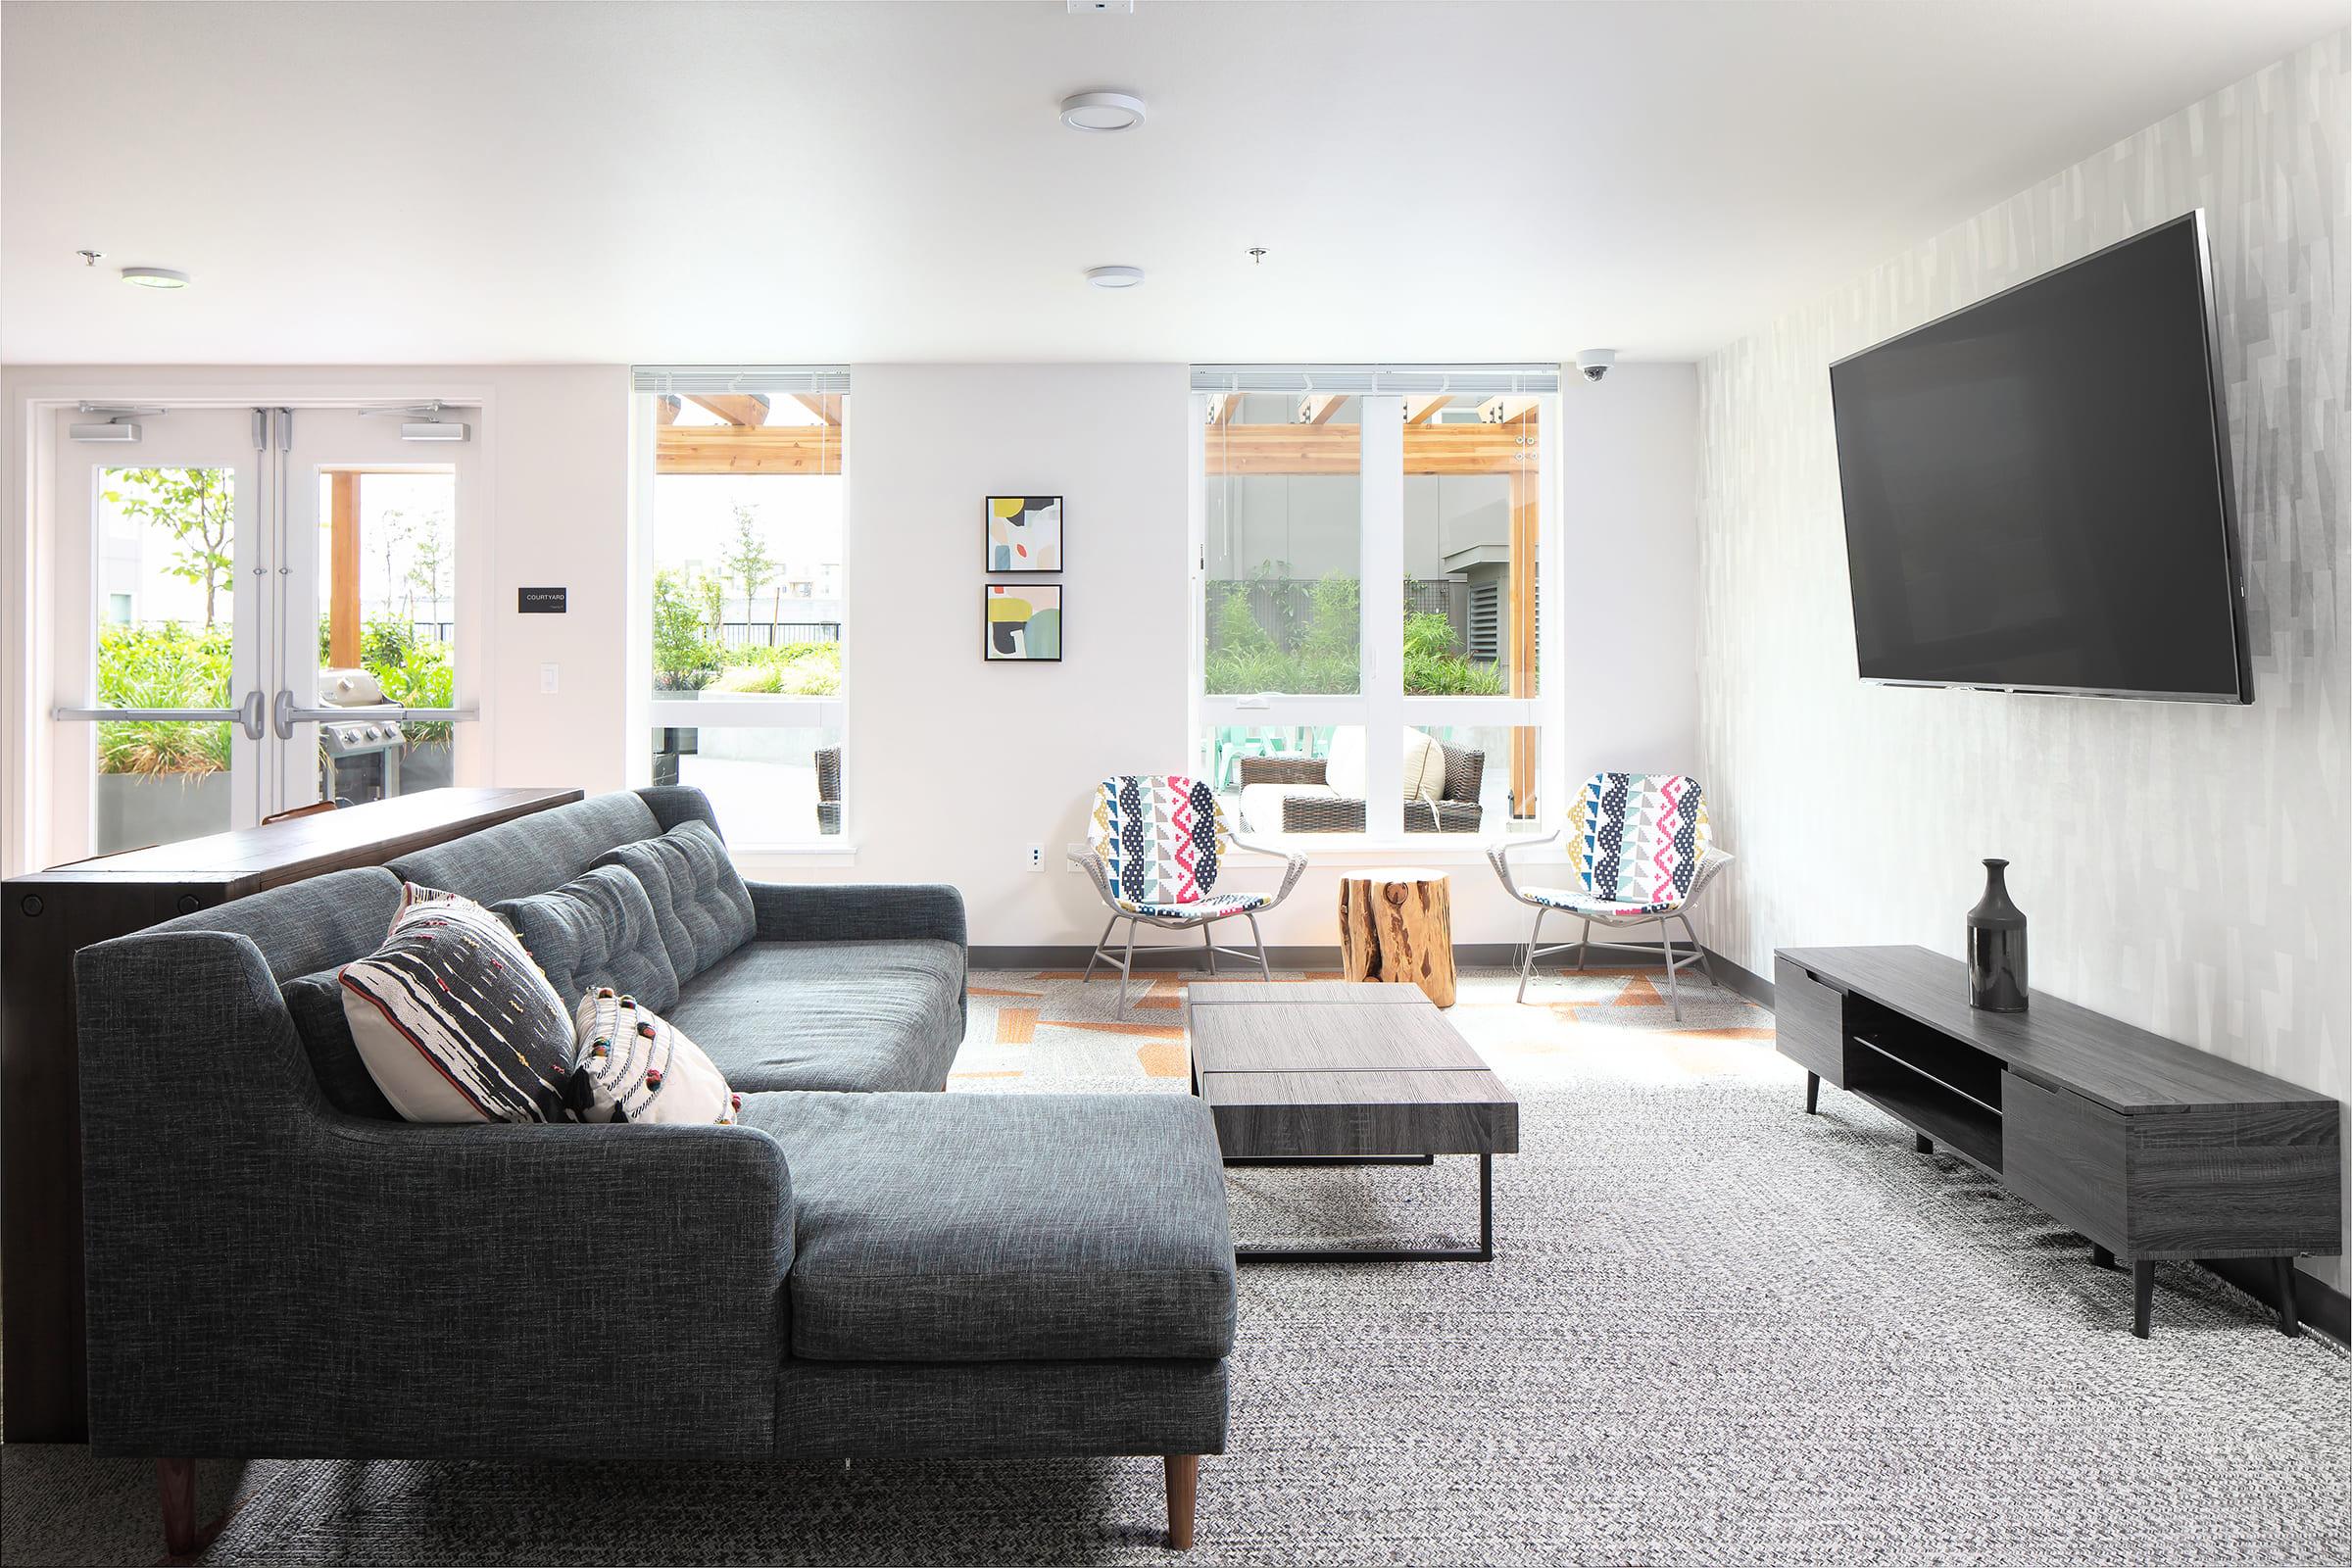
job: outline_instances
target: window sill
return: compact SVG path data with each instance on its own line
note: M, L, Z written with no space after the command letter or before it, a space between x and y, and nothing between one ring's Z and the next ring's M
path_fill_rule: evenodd
M820 843L793 843L729 845L730 857L747 880L762 879L770 872L783 870L843 867L855 863L859 848L853 842Z

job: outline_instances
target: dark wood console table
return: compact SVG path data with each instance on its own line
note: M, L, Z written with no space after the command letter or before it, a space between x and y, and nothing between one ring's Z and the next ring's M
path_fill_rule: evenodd
M2134 1334L2148 1337L2155 1261L2191 1258L2272 1258L2278 1276L2281 1331L2296 1334L2292 1256L2341 1250L2340 1108L2336 1100L2035 991L2025 1012L1984 1012L1969 1005L1965 964L1917 947L1779 950L1775 955L1777 1049L1808 1069L1806 1111L1814 1112L1822 1080L1862 1098L1912 1129L1924 1153L1937 1145L2089 1240L2100 1265L2131 1264L2134 1281Z
M5 1379L5 1442L80 1442L86 1440L78 1071L71 956L81 948L174 917L330 871L368 865L582 798L578 789L449 788L78 862L8 880L0 891L0 1377Z

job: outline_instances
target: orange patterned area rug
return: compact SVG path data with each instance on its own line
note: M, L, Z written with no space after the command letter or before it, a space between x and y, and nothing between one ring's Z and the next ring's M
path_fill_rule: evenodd
M1597 968L1588 971L1540 969L1520 1004L1517 971L1469 969L1458 976L1458 1001L1446 1016L1511 1082L1568 1080L1606 1057L1614 1070L1665 1077L1703 1075L1770 1051L1773 1034L1770 1011L1730 991L1707 985L1694 969L1679 983L1682 1017L1677 1020L1655 968ZM981 970L971 975L970 1027L951 1080L951 1090L1102 1088L1105 1080L1133 1080L1135 1088L1189 1082L1183 1004L1190 990L1253 976L1156 975L1130 987L1126 1016L1116 1011L1117 976L1101 970L1091 982L1074 970L1024 971ZM1275 971L1277 983L1338 979L1331 971Z

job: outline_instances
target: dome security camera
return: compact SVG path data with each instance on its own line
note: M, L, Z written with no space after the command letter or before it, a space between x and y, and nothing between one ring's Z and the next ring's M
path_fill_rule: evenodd
M1599 383L1616 361L1616 351L1612 349L1590 349L1577 353L1576 363L1585 379L1592 383Z

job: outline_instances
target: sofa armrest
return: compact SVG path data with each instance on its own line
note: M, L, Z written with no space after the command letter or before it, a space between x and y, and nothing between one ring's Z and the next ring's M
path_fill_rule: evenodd
M754 904L757 939L783 942L821 942L934 939L967 946L964 906L960 892L953 886L932 884L787 884L748 882Z
M419 1125L347 1117L326 1107L262 954L242 935L195 932L130 936L77 956L86 1189L90 1430L102 1453L573 1457L622 1448L718 1455L764 1454L773 1435L771 1369L786 1347L782 1287L793 1257L793 1206L787 1162L772 1138L748 1126Z

